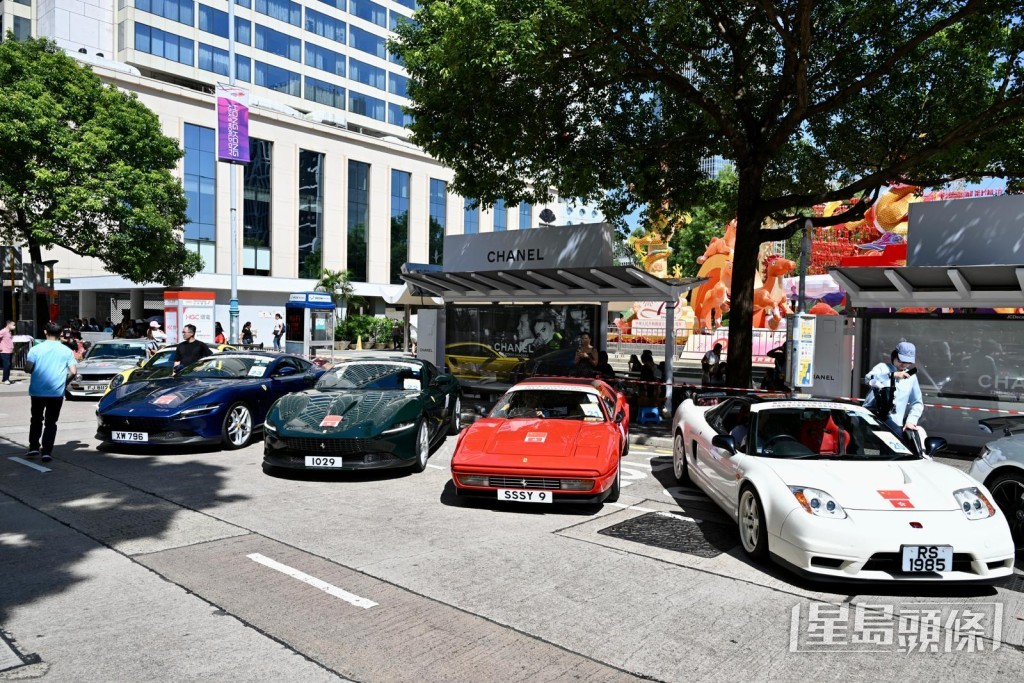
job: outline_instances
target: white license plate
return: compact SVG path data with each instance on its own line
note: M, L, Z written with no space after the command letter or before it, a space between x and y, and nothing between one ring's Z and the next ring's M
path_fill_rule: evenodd
M953 556L953 547L948 545L938 546L913 546L901 545L902 567L903 572L952 572Z
M97 391L105 389L108 383L84 383L80 385L82 390L89 391Z
M547 491L542 491L515 489L497 489L497 496L499 500L508 501L534 503L553 503L553 494Z
M148 442L148 433L142 432L113 431L112 438L115 441L137 443L144 443Z
M317 468L341 468L343 465L343 459L340 457L318 456L304 456L304 463L306 467Z

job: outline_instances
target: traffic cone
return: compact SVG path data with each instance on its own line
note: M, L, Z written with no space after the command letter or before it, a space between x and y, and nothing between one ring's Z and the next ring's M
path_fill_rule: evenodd
M363 351L361 340L361 335L357 335L357 341L356 345L355 350L359 351Z

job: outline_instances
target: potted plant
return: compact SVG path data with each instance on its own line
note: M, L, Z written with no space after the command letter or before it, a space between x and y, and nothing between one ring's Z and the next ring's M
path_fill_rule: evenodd
M346 321L341 321L335 326L334 333L334 348L337 350L348 350L352 342L348 337L346 327L350 327L350 325L346 326Z
M391 333L393 322L390 318L383 317L374 319L373 333L376 343L375 348L379 350L385 350L391 348Z
M355 289L351 279L351 275L348 270L334 271L327 269L323 269L320 277L313 290L330 293L335 304L338 320L343 321L347 318L348 304L361 305L365 303L364 299L355 293Z

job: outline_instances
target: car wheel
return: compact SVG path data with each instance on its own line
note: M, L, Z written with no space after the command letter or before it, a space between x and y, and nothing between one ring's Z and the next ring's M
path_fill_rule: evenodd
M612 503L617 502L620 496L621 486L621 465L617 465L615 479L607 497L606 497L605 502Z
M457 396L455 400L451 417L449 429L448 433L451 435L457 435L461 429L462 424L461 421L461 399Z
M767 527L762 504L756 490L751 486L747 486L742 489L740 496L738 520L741 542L744 550L752 559L760 561L765 559L768 553L767 536Z
M242 402L236 402L230 406L226 412L222 426L222 441L227 449L239 449L248 445L253 433L253 420L251 412L247 405Z
M673 451L672 455L673 467L673 473L677 481L682 484L690 484L690 479L688 469L688 463L686 459L686 452L682 431L677 431L673 439Z
M1006 517L1011 533L1015 548L1019 551L1024 547L1024 475L1013 472L1007 472L992 479L988 487L996 504Z
M416 444L416 459L412 467L413 471L418 473L424 471L426 467L430 452L430 443L427 425L425 420L421 420L417 429Z

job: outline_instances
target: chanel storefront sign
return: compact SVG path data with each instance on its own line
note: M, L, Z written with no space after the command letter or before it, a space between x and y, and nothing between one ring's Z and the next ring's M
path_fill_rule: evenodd
M607 224L590 224L467 235L452 235L445 238L443 270L447 272L472 272L555 268L600 267L613 265L612 247L614 240L614 228Z

